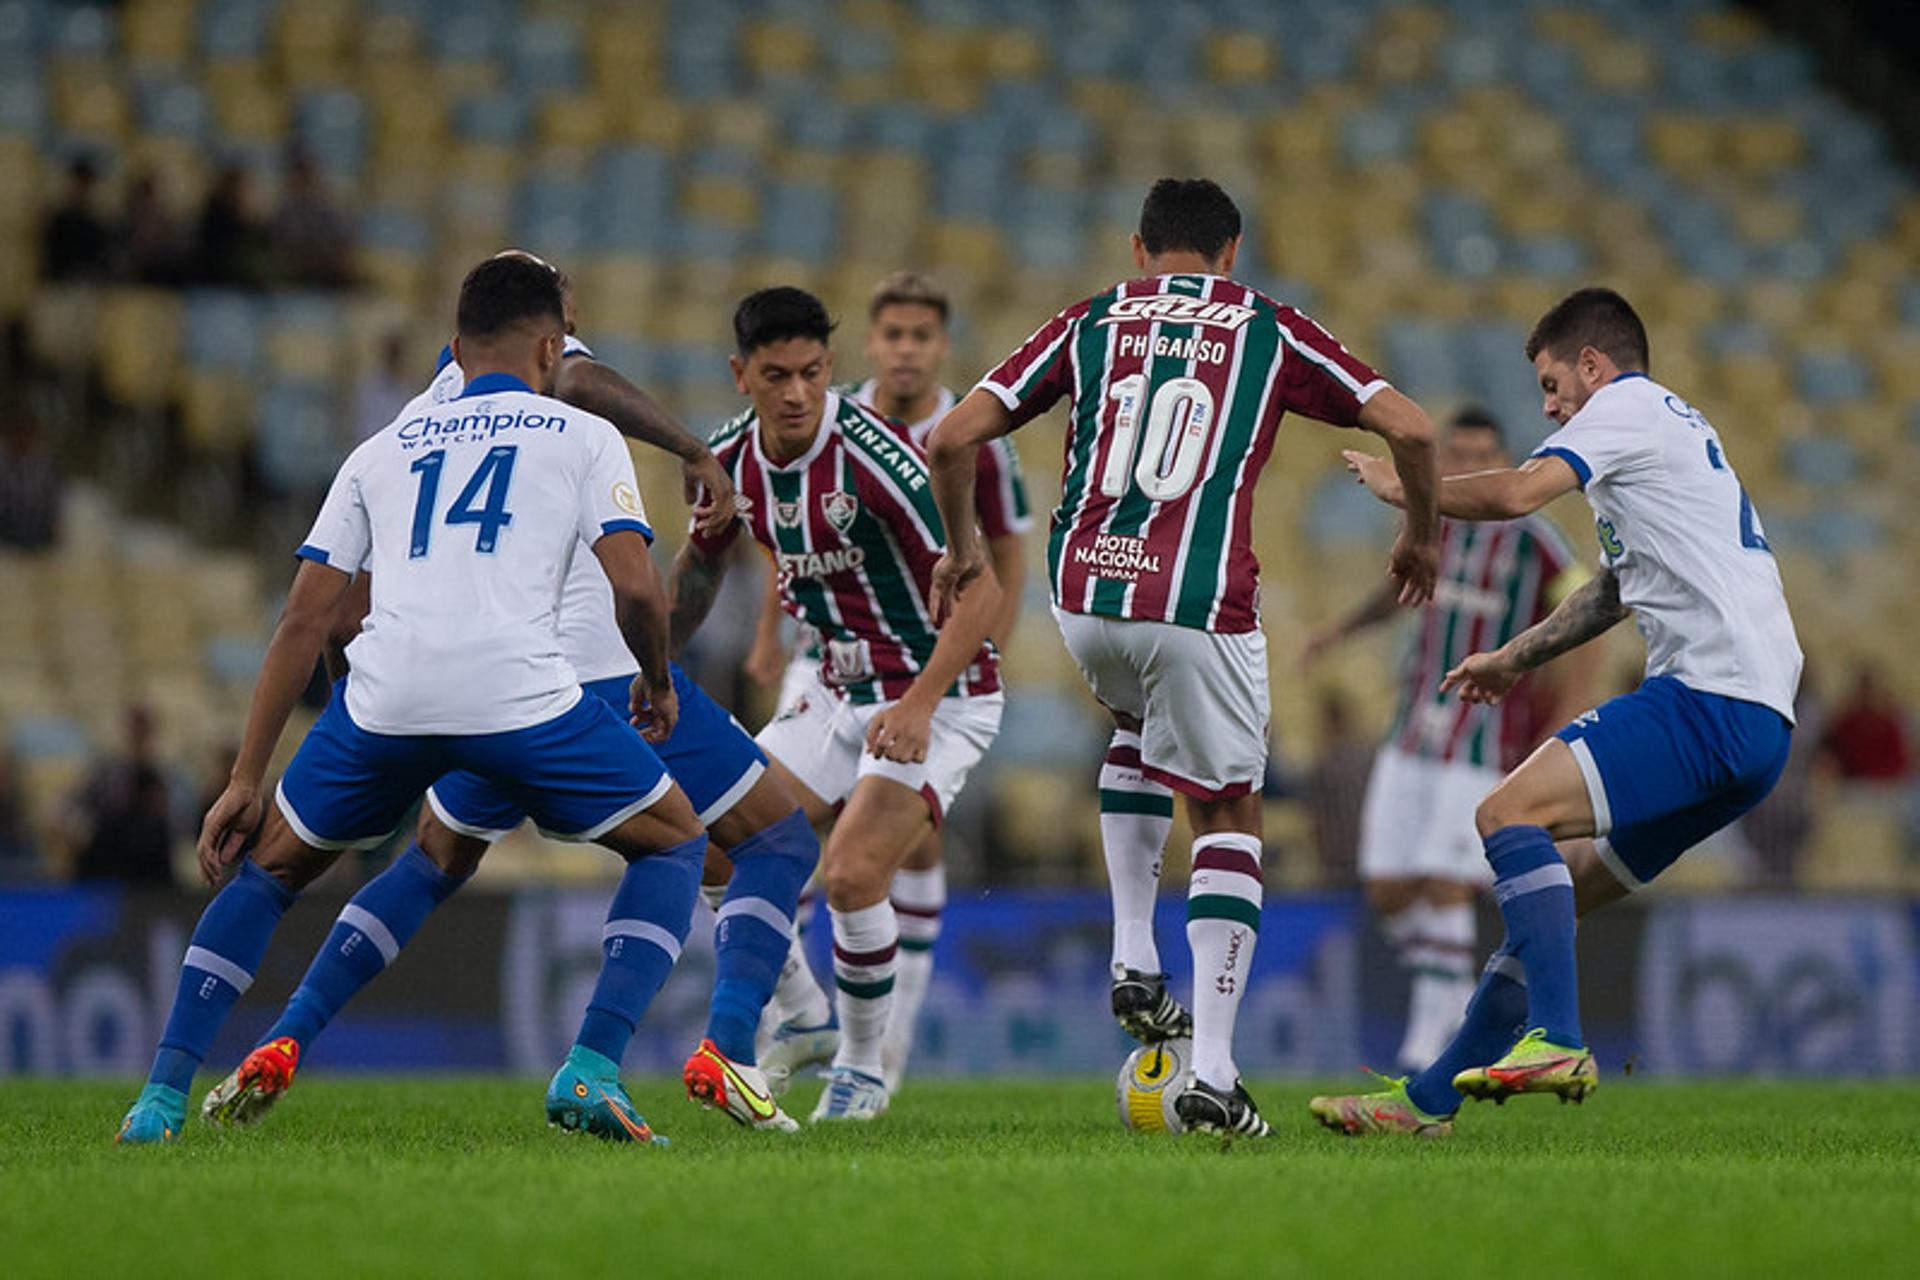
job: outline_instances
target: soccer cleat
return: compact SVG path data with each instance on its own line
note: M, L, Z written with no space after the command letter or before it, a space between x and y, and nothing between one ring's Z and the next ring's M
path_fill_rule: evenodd
M827 1087L821 1095L810 1117L810 1123L842 1121L871 1121L887 1111L889 1097L883 1081L866 1073L844 1067L834 1067L829 1074Z
M139 1145L172 1142L183 1128L188 1102L187 1094L165 1085L149 1083L143 1088L136 1101L126 1114L115 1138L116 1144Z
M1570 1048L1549 1042L1542 1027L1529 1031L1502 1059L1488 1066L1464 1070L1454 1077L1453 1086L1468 1097L1502 1103L1510 1096L1529 1093L1558 1095L1564 1102L1578 1103L1598 1087L1598 1074L1591 1052L1584 1048Z
M758 1066L774 1096L785 1094L797 1073L809 1067L829 1064L838 1051L840 1036L836 1021L830 1020L813 1027L800 1026L791 1021L780 1023L757 1049Z
M1143 1044L1151 1044L1175 1038L1192 1037L1192 1015L1166 991L1166 974L1150 974L1128 968L1111 986L1111 1006L1114 1016L1124 1030Z
M203 1101L200 1113L207 1122L218 1124L251 1124L263 1117L291 1085L300 1057L299 1044L291 1038L281 1037L255 1048L234 1071L208 1092Z
M1212 1133L1227 1136L1266 1137L1271 1135L1270 1125L1258 1114L1257 1105L1238 1080L1230 1093L1215 1088L1194 1077L1175 1098L1175 1111L1186 1131Z
M1431 1138L1445 1137L1452 1132L1452 1116L1427 1116L1408 1097L1406 1077L1387 1077L1372 1073L1388 1087L1380 1091L1359 1095L1315 1096L1308 1104L1311 1114L1325 1127L1353 1136L1376 1134L1401 1134Z
M643 1117L638 1113L618 1078L616 1065L603 1055L576 1045L553 1077L546 1095L546 1113L549 1124L570 1132L585 1132L611 1141L666 1145L667 1139L655 1135Z
M745 1127L790 1132L798 1130L799 1125L779 1107L759 1068L734 1062L719 1051L711 1039L704 1039L683 1067L683 1077L689 1098L711 1108L720 1110Z

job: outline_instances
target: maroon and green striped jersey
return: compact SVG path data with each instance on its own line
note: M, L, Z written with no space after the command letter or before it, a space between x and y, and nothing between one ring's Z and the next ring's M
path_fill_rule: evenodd
M1529 713L1529 678L1496 705L1470 704L1439 690L1444 675L1472 653L1493 651L1545 617L1586 575L1559 530L1545 517L1533 516L1506 522L1441 521L1441 558L1434 601L1419 613L1419 623L1401 670L1401 697L1389 741L1408 754L1501 769L1532 748L1537 727Z
M694 530L693 541L709 554L724 551L743 527L775 555L783 608L820 635L823 679L851 701L863 704L897 699L905 693L933 652L938 637L927 605L932 571L944 548L944 531L930 488L924 457L901 428L851 398L829 391L819 432L805 454L783 465L770 461L761 444L757 419L750 409L718 430L709 441L716 457L733 478L743 507L740 517L718 538ZM1000 688L996 654L988 643L950 690L948 697L991 693Z
M1054 603L1068 612L1162 621L1224 634L1257 629L1259 567L1252 540L1253 490L1287 410L1343 427L1356 425L1362 405L1387 383L1309 317L1225 276L1172 274L1120 283L1057 314L979 384L1004 403L1018 427L1065 398L1070 401L1061 499L1051 516L1049 563Z

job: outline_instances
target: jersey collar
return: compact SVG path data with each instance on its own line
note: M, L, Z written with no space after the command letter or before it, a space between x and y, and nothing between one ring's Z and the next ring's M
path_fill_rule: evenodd
M1628 371L1617 374L1607 385L1615 384L1632 379L1648 379L1648 374L1640 371Z
M459 398L465 398L511 391L533 394L533 388L520 379L508 373L494 372L469 380Z
M767 454L762 445L760 421L756 415L751 432L752 448L759 463L771 472L806 471L826 448L830 433L837 421L841 398L839 393L829 389L823 404L822 417L813 442L803 454L784 463L775 462Z

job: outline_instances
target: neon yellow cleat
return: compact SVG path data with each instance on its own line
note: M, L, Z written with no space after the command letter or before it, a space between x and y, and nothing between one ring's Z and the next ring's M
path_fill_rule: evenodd
M1452 1116L1430 1116L1416 1107L1407 1095L1407 1077L1390 1077L1372 1073L1388 1087L1380 1091L1359 1095L1316 1096L1308 1103L1310 1112L1323 1126L1349 1135L1394 1134L1432 1138L1448 1137L1452 1130Z
M1546 1040L1544 1029L1536 1028L1528 1032L1511 1051L1494 1064L1463 1071L1454 1077L1453 1086L1468 1097L1503 1103L1507 1097L1526 1093L1558 1095L1564 1102L1578 1103L1598 1087L1598 1071L1588 1049L1560 1046Z

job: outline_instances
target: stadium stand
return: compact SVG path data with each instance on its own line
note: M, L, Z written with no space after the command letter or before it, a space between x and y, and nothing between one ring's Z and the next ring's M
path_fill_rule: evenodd
M290 537L358 431L351 392L398 330L425 380L458 277L480 255L517 243L562 263L577 283L586 333L602 354L699 426L732 412L725 325L732 299L763 282L804 283L852 318L874 278L905 264L933 272L957 299L955 379L975 376L1053 310L1127 271L1126 238L1150 178L1204 171L1234 191L1251 218L1242 275L1308 310L1435 411L1469 399L1493 406L1524 446L1546 430L1520 343L1534 316L1576 282L1617 285L1649 320L1657 370L1720 424L1763 511L1817 671L1878 658L1908 706L1920 701L1920 668L1899 661L1920 624L1920 536L1903 500L1920 489L1920 195L1892 158L1886 131L1818 83L1810 56L1719 0L1458 0L1454 4L959 0L638 0L130 0L119 6L0 0L0 320L19 331L41 417L82 475L58 551L0 556L0 713L42 822L126 697L155 700L183 758L201 759L237 718ZM1259 543L1274 652L1285 655L1377 572L1385 521L1338 471L1336 434L1292 426L1263 485ZM251 216L266 230L296 149L352 221L353 288L274 288L271 262L236 286L195 258L195 217L223 168L238 165L265 198ZM1074 674L1037 608L1011 646L1012 701L997 774L1013 866L1043 866L1063 820L1047 769L1083 771ZM177 270L155 273L119 260L108 283L44 280L38 227L80 156L100 167L105 206L121 209L144 175L157 179ZM1920 881L1901 802L1840 796L1824 804L1806 874L1823 885ZM1345 652L1315 679L1343 686L1378 724L1392 696L1384 641ZM1301 763L1315 752L1315 690L1275 662L1276 749ZM1054 488L1060 424L1042 420L1017 441L1042 504ZM677 511L677 476L650 465L648 503ZM1279 832L1303 830L1295 802L1280 803Z

